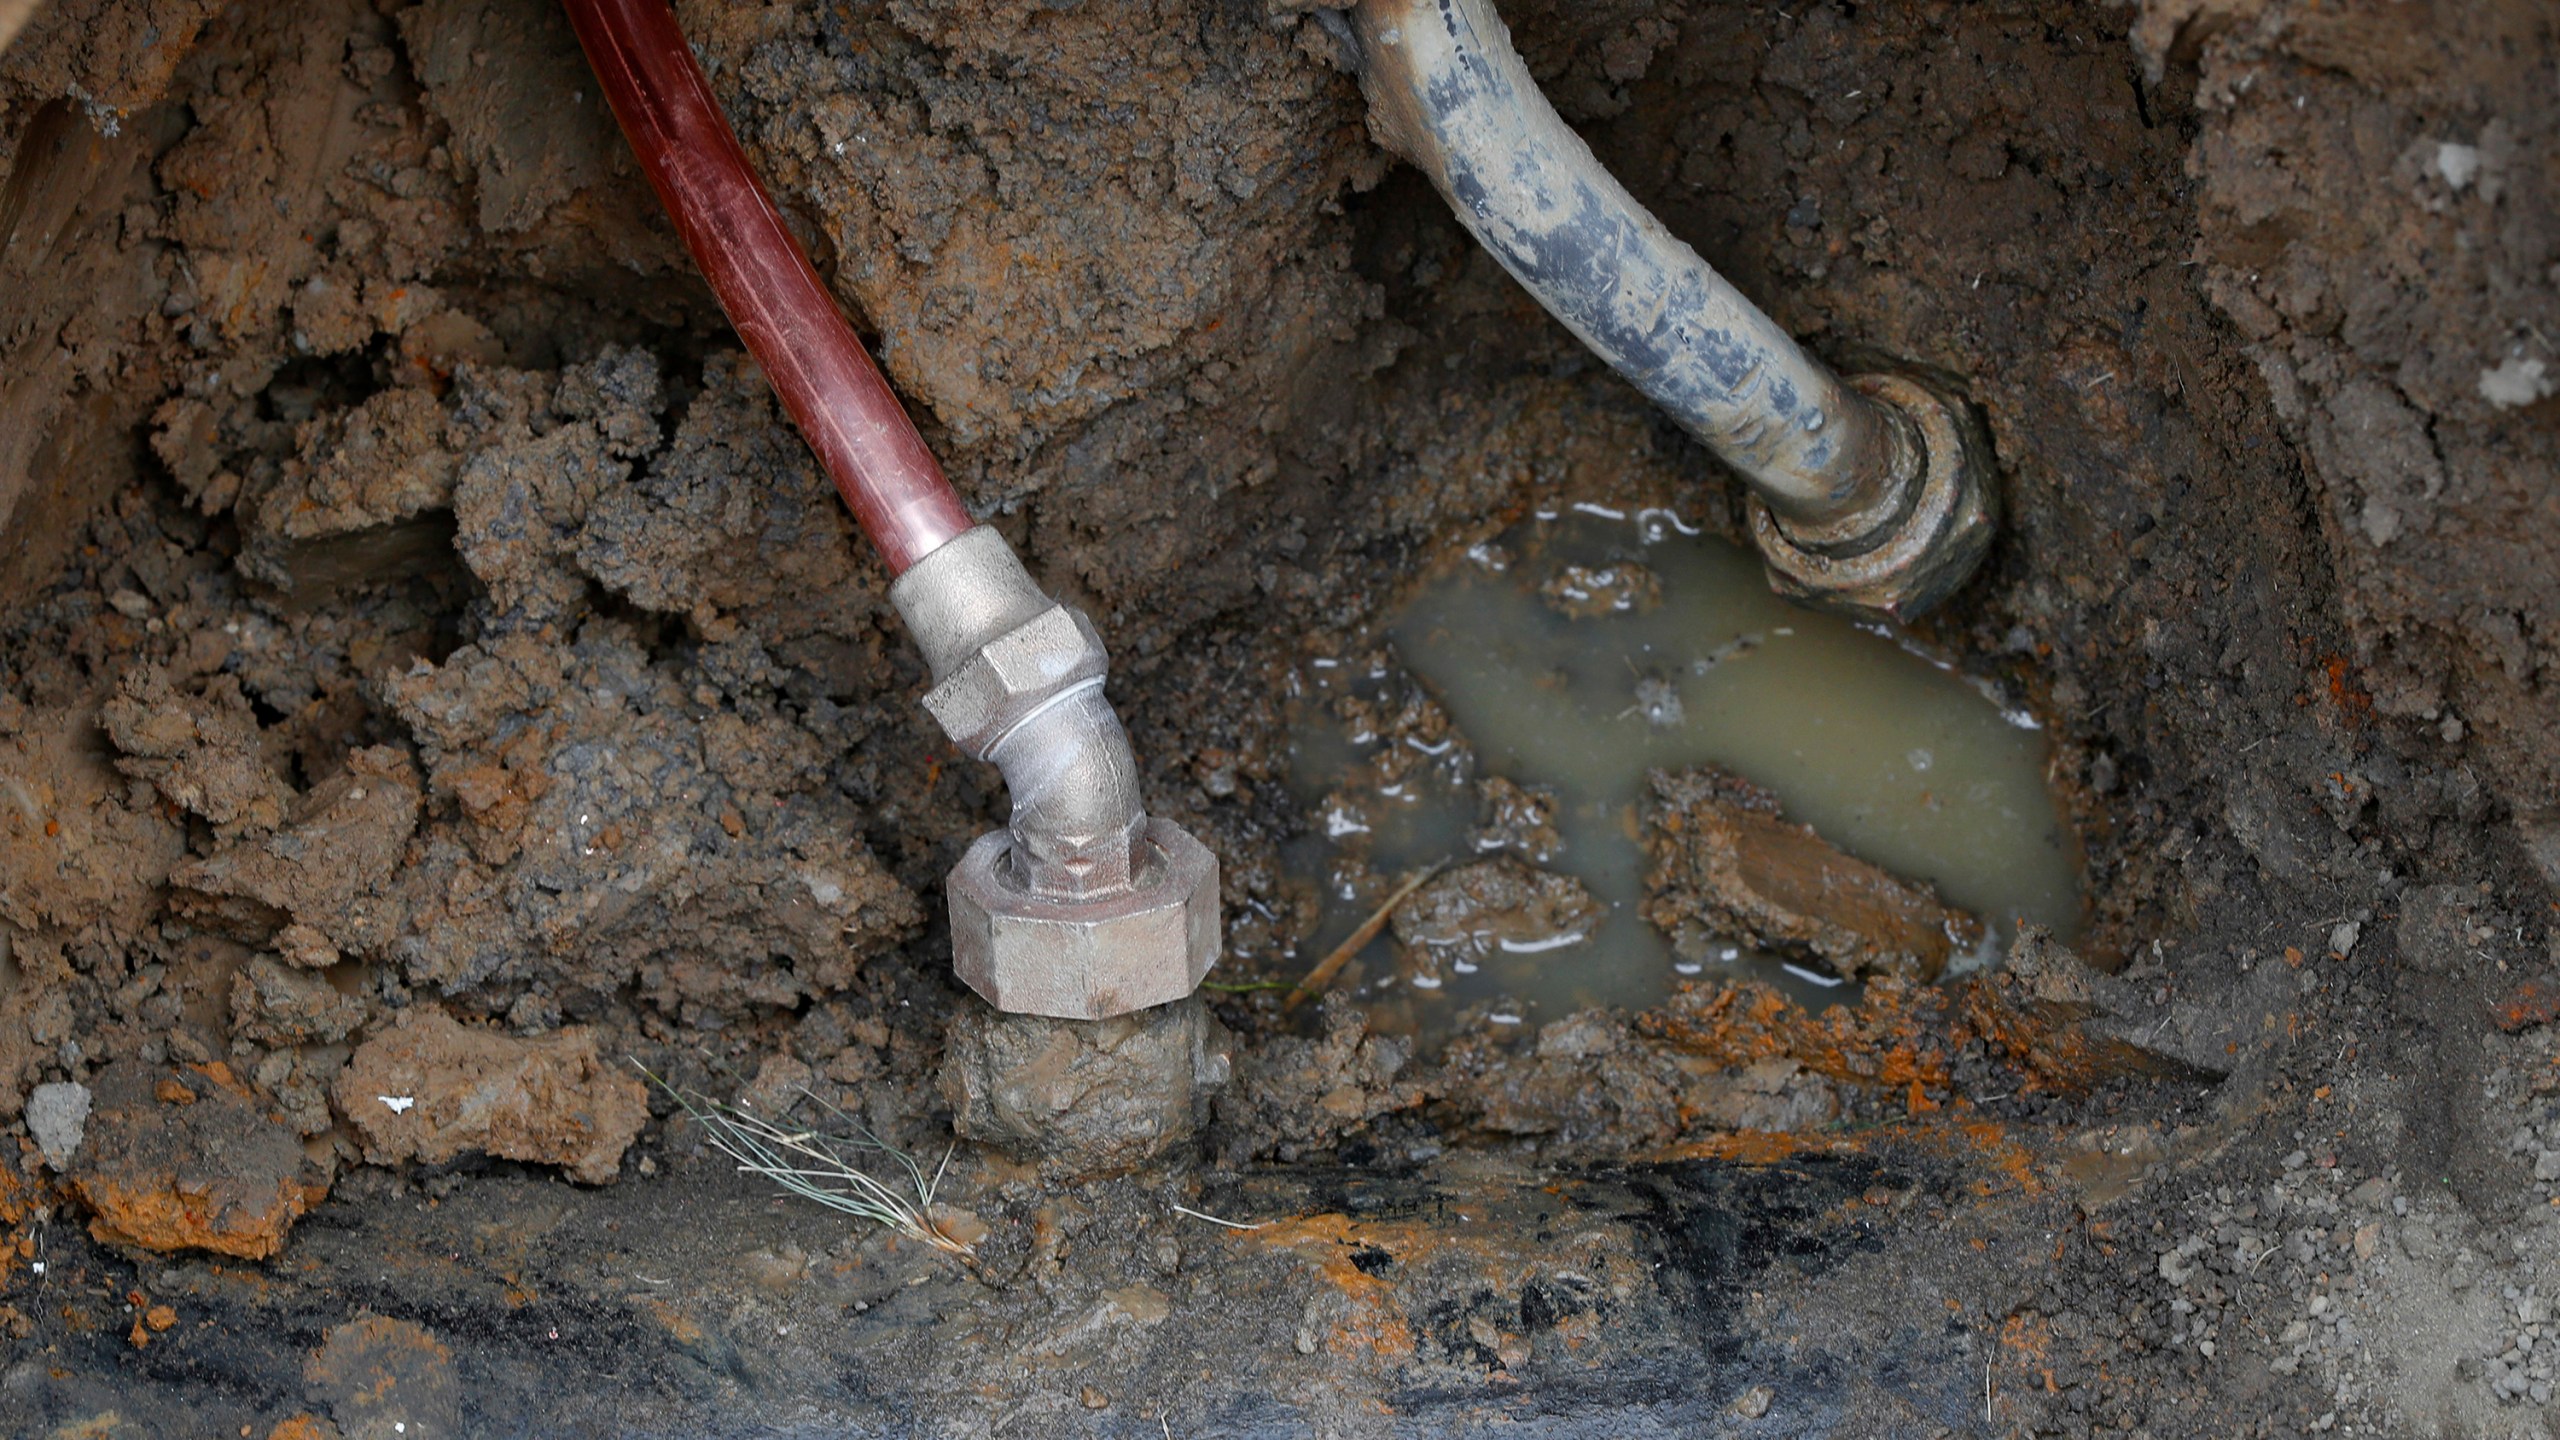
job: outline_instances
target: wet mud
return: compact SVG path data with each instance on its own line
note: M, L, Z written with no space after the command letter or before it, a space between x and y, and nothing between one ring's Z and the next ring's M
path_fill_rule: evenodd
M0 53L0 1113L0 1429L33 1435L722 1434L2534 1434L2547 1425L2560 1254L2551 1064L2560 767L2545 652L2560 610L2549 480L2560 457L2560 40L2546 6L2155 0L2136 5L1507 6L1531 70L1627 186L1827 360L1932 369L1980 407L2001 460L2005 526L1988 567L1916 640L2047 724L2089 911L2077 936L1999 927L2008 965L1931 986L1888 974L1829 1009L1706 975L1645 1003L1463 1024L1427 1051L1373 994L1223 988L1159 1036L1009 1035L949 977L939 877L1004 807L993 773L952 755L915 704L925 679L860 542L656 213L553 7L538 0L49 0ZM1149 800L1220 853L1234 983L1312 958L1325 912L1296 855L1327 819L1292 783L1287 685L1319 657L1397 660L1394 618L1422 582L1540 511L1660 509L1738 537L1736 484L1542 315L1369 137L1336 41L1301 5L677 6L749 151L972 505L1108 637ZM910 1155L956 1150L943 1200L985 1234L964 1262L742 1178L630 1061L688 1090L790 1113L806 1089ZM1096 1177L1034 1143L1041 1106L1084 1085L1155 1129ZM1594 562L1539 602L1576 626L1659 611L1644 577ZM1475 797L1499 863L1538 868L1556 822L1523 784ZM1156 1093L1111 1078L1152 1046L1188 1068ZM1421 689L1380 717L1438 743Z

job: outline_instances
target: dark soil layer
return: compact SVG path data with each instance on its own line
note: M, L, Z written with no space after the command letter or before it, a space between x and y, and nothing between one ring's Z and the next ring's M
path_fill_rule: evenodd
M2542 979L2560 953L2560 205L2560 23L2540 0L1507 6L1533 70L1629 187L1828 358L1943 370L1981 405L2003 462L2007 522L1990 568L1927 631L2052 723L2090 856L2090 968L2033 939L2010 977L1813 1016L1743 993L1461 1038L1428 1064L1349 1005L1221 993L1199 1133L1113 1179L964 1146L945 1187L969 1263L764 1194L659 1097L645 1128L621 1060L750 1103L812 1089L930 1161L952 1135L944 1031L975 1004L948 976L939 877L1003 808L993 773L954 758L915 703L924 680L869 556L659 218L550 0L51 0L0 58L0 1118L29 1137L0 1175L0 1430L10 1434L2142 1435L2540 1433L2560 1372L2560 1041ZM1732 533L1738 487L1523 296L1369 139L1335 40L1295 5L704 4L678 8L744 140L971 503L1107 635L1153 807L1220 852L1237 954L1278 954L1315 914L1279 847L1309 823L1284 789L1282 690L1305 654L1365 653L1400 588L1539 505L1665 503ZM62 1094L94 1091L85 1141L54 1166Z

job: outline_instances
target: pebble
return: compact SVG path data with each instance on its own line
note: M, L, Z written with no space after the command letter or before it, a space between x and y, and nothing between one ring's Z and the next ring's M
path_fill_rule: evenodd
M66 1168L83 1141L92 1102L91 1092L82 1084L57 1082L36 1086L25 1103L24 1120L46 1160L56 1171Z

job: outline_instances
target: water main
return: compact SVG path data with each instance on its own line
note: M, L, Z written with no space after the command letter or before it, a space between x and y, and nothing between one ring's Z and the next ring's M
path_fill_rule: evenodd
M1743 476L1750 488L1752 529L1774 588L1791 599L1857 615L1904 620L1939 602L1963 583L1987 551L1997 517L1989 449L1961 400L1914 376L1881 373L1841 379L1813 358L1625 190L1542 95L1488 0L1361 0L1348 19L1374 136L1430 176L1462 223L1553 316Z
M951 873L948 888L956 972L1001 1011L1096 1020L1176 1000L1194 992L1220 950L1216 857L1176 824L1144 814L1129 737L1102 691L1108 655L1088 619L1041 592L1001 533L976 523L779 215L718 106L666 0L563 0L575 32L643 169L724 310L893 576L889 596L923 651L935 682L924 705L963 752L998 765L1013 803L1006 828L978 838Z

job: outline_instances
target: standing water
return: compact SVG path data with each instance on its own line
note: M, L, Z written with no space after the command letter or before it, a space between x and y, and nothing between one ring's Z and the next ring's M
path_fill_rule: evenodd
M1790 819L1888 872L1931 883L1947 903L1982 918L1994 944L2022 919L2070 934L2081 920L2077 845L2046 782L2050 743L2034 722L1899 636L1786 606L1769 593L1756 559L1724 541L1683 533L1656 510L1631 523L1596 513L1530 523L1485 546L1416 595L1390 628L1395 663L1318 658L1302 676L1292 780L1318 822L1292 855L1295 868L1318 877L1325 911L1300 968L1349 937L1402 880L1433 864L1462 864L1498 850L1579 882L1590 898L1545 935L1503 934L1443 965L1398 964L1396 934L1381 934L1347 973L1380 1025L1440 1037L1476 1006L1495 1024L1538 1023L1590 1005L1648 1006L1684 977L1757 976L1817 1004L1850 997L1851 988L1807 963L1759 953L1735 937L1663 934L1641 915L1647 864L1637 836L1649 771L1715 764L1777 795Z

